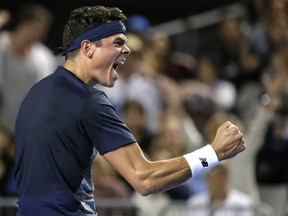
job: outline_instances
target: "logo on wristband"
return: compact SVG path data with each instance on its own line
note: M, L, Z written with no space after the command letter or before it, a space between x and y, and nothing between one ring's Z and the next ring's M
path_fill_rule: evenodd
M208 167L209 164L208 163L206 158L202 158L200 157L199 159L203 167Z

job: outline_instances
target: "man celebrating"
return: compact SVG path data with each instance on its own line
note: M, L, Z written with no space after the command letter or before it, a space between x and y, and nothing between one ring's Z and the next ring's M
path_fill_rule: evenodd
M143 196L164 191L176 186L190 178L200 174L219 163L219 161L233 157L245 149L243 135L236 126L229 122L224 123L218 130L213 143L191 153L167 160L151 162L145 158L133 135L127 127L119 118L104 92L98 90L92 87L97 83L109 87L113 86L118 77L116 70L119 65L124 64L130 50L127 46L125 23L127 18L118 8L111 8L100 6L86 6L73 10L64 30L63 39L64 48L63 53L66 57L63 67L59 66L56 71L33 86L21 105L16 124L16 175L19 207L17 216L29 216L33 215L42 216L80 216L96 216L97 214L93 198L93 186L91 178L91 169L92 163L98 152Z

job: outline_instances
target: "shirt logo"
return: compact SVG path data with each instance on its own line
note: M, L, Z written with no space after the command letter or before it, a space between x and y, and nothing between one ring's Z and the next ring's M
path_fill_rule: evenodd
M208 167L209 164L208 163L206 158L202 158L200 157L199 159L203 167Z

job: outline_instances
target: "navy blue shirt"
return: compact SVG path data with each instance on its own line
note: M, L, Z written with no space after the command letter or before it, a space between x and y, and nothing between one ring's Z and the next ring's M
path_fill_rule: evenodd
M17 214L19 216L65 216L97 215L93 197L94 188L91 177L91 167L95 157L98 152L102 155L125 145L133 143L135 139L127 127L119 118L104 92L98 90L86 84L73 74L62 67L58 67L56 72L45 78L33 86L22 103L18 115L15 128L16 170L16 176L19 208Z

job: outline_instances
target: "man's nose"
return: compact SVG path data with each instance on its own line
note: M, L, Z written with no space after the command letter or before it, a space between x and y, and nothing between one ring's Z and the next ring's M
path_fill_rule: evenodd
M130 55L131 52L130 48L126 45L124 45L122 52L123 54Z

